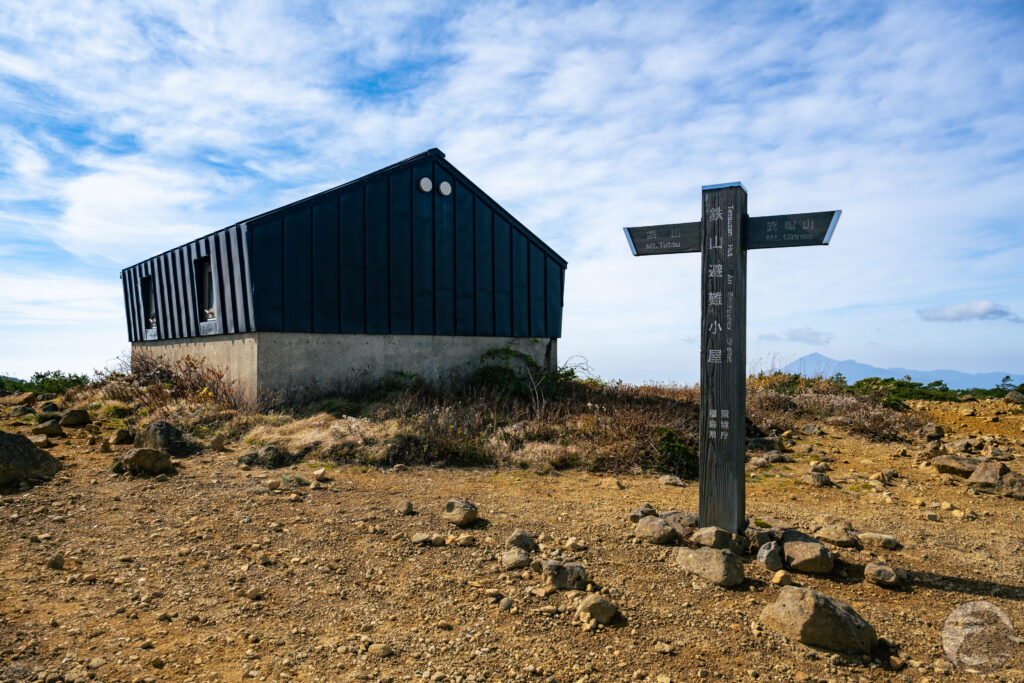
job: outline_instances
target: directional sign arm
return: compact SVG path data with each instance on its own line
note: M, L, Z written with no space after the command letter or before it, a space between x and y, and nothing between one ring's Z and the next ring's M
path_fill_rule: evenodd
M685 223L623 228L625 234L633 255L638 256L679 253L700 252L700 222Z
M842 211L832 211L756 217L747 218L743 239L743 249L756 249L824 245L828 245ZM700 222L670 224L623 228L627 241L634 256L700 252Z

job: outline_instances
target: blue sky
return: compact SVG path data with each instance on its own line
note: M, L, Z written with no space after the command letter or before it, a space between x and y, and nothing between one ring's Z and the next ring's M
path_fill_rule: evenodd
M841 208L844 213L830 247L754 251L749 257L748 360L755 369L781 365L811 351L878 365L1024 373L1024 9L1020 3L776 2L423 3L399 0L368 3L185 3L41 2L0 4L0 372L24 376L41 369L87 370L103 366L127 349L119 269L212 230L339 183L434 146L569 261L561 358L582 355L602 378L688 382L698 379L699 259L696 255L633 258L620 227L698 219L701 185L739 180L749 189L751 215Z

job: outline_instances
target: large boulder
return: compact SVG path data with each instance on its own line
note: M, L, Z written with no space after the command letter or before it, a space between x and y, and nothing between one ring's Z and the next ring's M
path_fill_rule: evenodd
M988 459L983 457L972 457L948 455L942 455L932 459L931 464L939 473L950 474L965 478L970 477L980 464L988 461Z
M734 586L743 582L744 574L742 561L736 554L728 550L703 546L697 549L681 548L676 555L676 562L681 569L724 587Z
M36 414L36 411L31 406L23 405L19 405L12 408L9 414L10 418L24 417Z
M175 472L175 467L166 453L151 448L134 448L118 459L113 466L114 472L141 475L171 474Z
M1024 404L1024 393L1015 390L1007 393L1005 397L1006 401L1016 404Z
M190 454L192 450L191 446L186 440L182 432L168 422L160 420L152 423L136 435L135 442L136 448L158 450L171 457L182 457Z
M6 485L23 481L42 480L50 479L61 467L61 463L48 453L37 448L26 436L0 431L0 485Z
M50 419L52 420L47 420L31 428L31 433L49 436L62 436L64 433L57 419Z
M90 415L86 410L78 409L72 409L64 412L58 423L63 427L77 427L84 426L92 422Z
M778 600L761 611L761 621L783 635L809 646L857 654L869 653L878 641L874 628L859 615L846 603L814 590L792 586L785 586L780 589Z

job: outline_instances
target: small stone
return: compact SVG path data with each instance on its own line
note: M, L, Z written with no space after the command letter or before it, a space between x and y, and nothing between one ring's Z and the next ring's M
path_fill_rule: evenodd
M63 554L57 553L47 559L46 566L51 569L58 570L64 569L65 563L65 559Z
M587 574L583 565L575 562L564 563L559 560L550 559L542 561L541 569L545 582L555 589L562 590L584 590L587 585Z
M890 550L899 550L903 546L896 537L886 534L868 532L864 532L857 535L859 542L866 547L875 547Z
M945 434L944 428L941 426L934 423L927 423L922 429L922 434L927 440L936 441L942 438Z
M815 536L819 540L826 542L839 547L857 547L857 539L845 529L841 527L833 525L829 525L819 529Z
M706 547L701 547L697 549L680 548L676 556L676 562L682 569L721 586L733 586L742 583L744 579L743 565L739 557L729 550Z
M445 535L439 533L431 534L430 540L431 544L435 547L440 547L446 545L447 540Z
M598 624L605 625L609 624L618 612L617 607L603 596L599 594L591 594L582 600L576 612L576 617L587 623L592 619L596 620Z
M326 468L318 468L311 473L315 481L321 482L325 482L329 481Z
M501 561L503 568L508 571L522 568L530 565L530 556L529 552L520 547L513 547L502 554Z
M37 425L30 430L31 434L50 436L63 436L64 433L56 419L52 419L43 422Z
M572 551L582 551L587 549L587 545L583 542L575 537L570 537L565 543L565 548Z
M115 431L108 440L108 443L112 445L119 445L133 443L134 437L129 430L121 428L116 430Z
M680 487L685 486L685 482L680 477L673 475L662 475L658 480L660 484L668 486L673 486Z
M812 472L807 473L803 478L803 482L815 487L826 487L833 486L833 482L828 475L822 472Z
M673 650L672 644L658 640L653 647L654 652L661 654L672 654Z
M252 587L245 591L244 596L250 600L256 601L262 598L262 595L259 589L255 587Z
M31 443L38 448L50 448L52 444L48 436L40 434L35 434L28 437Z
M503 611L507 611L511 609L513 605L513 601L508 597L504 597L499 601L498 605L499 609Z
M617 479L609 477L601 479L600 483L601 487L619 490L625 489L625 485Z
M413 515L414 511L413 504L409 501L404 501L396 508L395 512L400 515L407 516Z
M779 569L773 575L772 580L772 584L778 586L783 586L792 585L793 581L792 574L783 569Z
M106 660L101 657L91 658L87 665L88 669L92 670L100 668L106 665Z
M455 545L462 547L471 547L476 545L476 537L466 534L458 536L455 540Z
M775 572L780 570L784 567L782 547L777 541L770 541L759 548L757 556L757 560L763 564L767 570Z
M102 453L108 453L112 452L112 447L108 441L102 441L99 445L99 451Z
M115 462L113 471L119 473L126 472L135 475L152 475L164 473L174 473L176 470L168 455L163 452L148 448L136 448L129 451Z
M629 521L635 524L645 517L650 516L655 516L656 514L655 508L648 503L645 503L629 513L628 517Z
M662 545L670 544L679 539L679 536L675 529L667 522L662 518L655 516L647 516L640 519L636 524L634 530L634 536L653 544Z
M939 473L946 474L951 474L965 478L970 477L980 464L987 461L987 458L962 456L942 455L932 459L931 464Z
M226 448L226 440L224 436L220 434L216 434L211 440L209 446L210 449L216 451L224 451Z
M505 548L520 548L528 552L536 549L537 545L531 536L522 529L516 529L505 539Z
M980 463L968 479L968 483L979 489L991 489L1000 486L1002 477L1011 470L1001 462L995 461Z
M375 643L368 646L367 652L369 655L382 658L390 656L393 654L393 650L389 645L381 643Z
M690 541L706 547L722 549L731 548L733 539L731 534L722 528L713 526L696 529L690 537Z
M806 536L801 534L806 539L788 540L784 535L783 542L783 552L786 565L792 569L806 573L829 573L833 567L833 559L831 554L823 544Z
M464 527L469 525L476 521L478 517L478 507L465 498L453 498L446 502L442 516L444 520L457 526Z
M882 562L873 562L866 565L864 571L865 581L873 584L890 588L897 587L900 582L899 578L896 572L886 564Z
M410 540L413 544L418 545L426 545L431 543L431 534L425 533L419 532L421 533L415 533L411 536Z

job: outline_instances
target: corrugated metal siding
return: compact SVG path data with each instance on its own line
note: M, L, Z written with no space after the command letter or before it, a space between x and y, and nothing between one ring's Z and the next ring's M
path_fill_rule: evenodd
M222 332L270 331L342 333L560 337L566 262L446 161L435 149L350 183L224 229L123 271L130 339L145 339L141 278L152 274L156 295L159 339L197 336L200 331L194 262L209 254L212 263ZM418 181L431 177L433 190L420 192ZM447 180L453 193L442 197L437 188Z
M146 339L142 290L142 278L151 277L154 286L158 340L199 336L199 307L195 268L195 261L208 255L211 261L218 312L222 333L253 331L247 241L248 227L241 223L159 255L122 271L129 336L132 342Z

